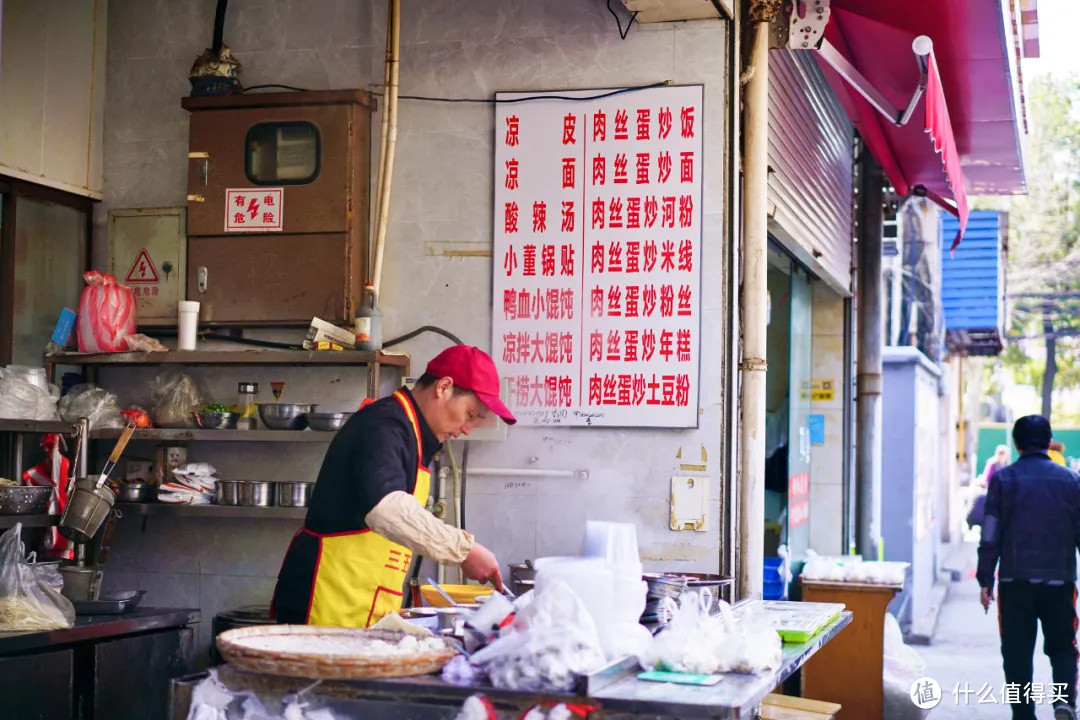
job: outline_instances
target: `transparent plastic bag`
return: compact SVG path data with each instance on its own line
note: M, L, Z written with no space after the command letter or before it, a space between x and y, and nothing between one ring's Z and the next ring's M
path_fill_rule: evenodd
M671 621L654 639L648 650L638 658L644 668L696 674L726 673L730 672L756 674L774 670L782 661L783 647L780 637L764 613L750 608L741 610L737 615L726 602L719 601L719 612L713 616L708 613L713 601L705 593L691 591L681 595L678 609Z
M82 417L88 418L92 429L123 428L126 424L122 418L116 395L93 384L88 383L74 386L59 402L60 417L66 422L75 423Z
M884 626L883 651L883 671L884 717L888 720L921 720L927 716L929 709L921 709L912 702L910 694L913 683L924 675L925 664L921 656L913 649L904 643L902 631L895 617L886 612Z
M194 427L193 413L198 411L209 403L208 397L192 376L182 371L168 371L158 376L151 384L152 407L151 414L154 425L161 428L181 428Z
M574 687L576 676L594 671L605 665L605 657L595 623L580 599L568 585L559 579L533 592L532 602L517 614L511 631L471 656L471 663L484 667L493 685L499 688L536 692L549 691L569 691Z
M24 548L20 535L22 527L20 522L0 536L0 632L26 631L40 631L72 627L75 620L75 612L72 603L49 585L40 582L34 570L24 557Z
M48 390L43 390L39 385L21 377L13 376L6 371L0 374L0 417L11 419L38 420L55 420L57 416L57 400L59 393L55 386L47 385Z

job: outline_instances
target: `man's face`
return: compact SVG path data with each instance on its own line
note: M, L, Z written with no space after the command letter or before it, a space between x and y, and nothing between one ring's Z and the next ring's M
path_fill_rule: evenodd
M493 419L490 412L473 392L456 392L451 378L444 377L438 380L435 387L436 400L429 423L440 442L463 435L468 436L471 431L477 427L490 424Z

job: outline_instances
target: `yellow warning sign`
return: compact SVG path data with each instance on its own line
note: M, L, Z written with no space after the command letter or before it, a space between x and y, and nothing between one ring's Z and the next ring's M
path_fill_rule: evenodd
M835 382L831 379L822 379L820 380L814 379L811 385L811 400L817 402L826 402L834 400L835 396Z

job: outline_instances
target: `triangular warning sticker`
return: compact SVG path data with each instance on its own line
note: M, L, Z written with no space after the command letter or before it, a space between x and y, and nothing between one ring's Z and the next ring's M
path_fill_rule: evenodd
M147 250L143 247L138 254L125 279L126 283L157 283L160 279Z

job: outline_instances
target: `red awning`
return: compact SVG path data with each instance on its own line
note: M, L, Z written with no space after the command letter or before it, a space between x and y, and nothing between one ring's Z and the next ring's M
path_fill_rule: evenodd
M914 38L922 34L932 39L934 50L928 60L926 90L908 124L899 128L879 113L825 62L820 63L834 91L897 191L903 194L918 186L965 221L967 192L978 194L1011 194L1025 191L1021 137L1022 109L1017 88L1016 52L1000 3L983 0L908 0L902 4L877 0L830 0L832 16L825 30L825 37L884 97L900 109L905 108L921 76L911 47Z
M931 49L927 62L926 88L909 122L900 127L886 118L820 57L819 63L838 98L895 189L901 195L922 190L926 195L960 219L960 231L953 245L959 242L967 222L968 208L961 166L935 54ZM900 109L906 108L920 79L920 74L912 47L916 35L835 7L824 36L866 79L884 98Z

